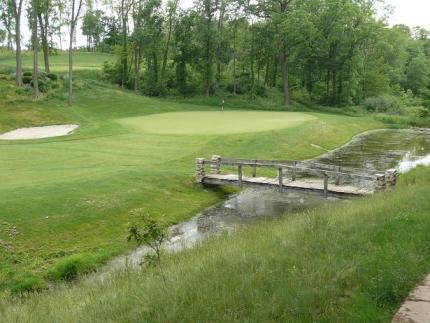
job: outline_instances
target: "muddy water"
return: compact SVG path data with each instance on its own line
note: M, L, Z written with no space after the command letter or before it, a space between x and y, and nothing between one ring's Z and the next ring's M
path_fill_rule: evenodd
M187 248L208 237L227 231L232 231L256 222L267 221L280 216L302 210L315 208L324 204L338 202L349 203L339 197L331 197L326 199L317 194L298 192L281 192L272 189L252 188L243 191L216 205L209 208L188 221L171 227L171 237L164 247L168 250L174 252ZM365 133L356 137L347 144L336 150L314 159L319 162L376 171L383 171L390 168L397 168L400 172L405 172L418 165L430 165L430 130L379 130ZM106 266L98 277L104 277L114 269L137 266L141 261L143 255L149 251L145 248L138 248L131 253L116 258Z

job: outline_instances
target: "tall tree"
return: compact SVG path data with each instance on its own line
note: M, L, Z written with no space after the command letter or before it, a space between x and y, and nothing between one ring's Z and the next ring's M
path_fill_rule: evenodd
M2 23L5 29L3 32L3 39L1 39L2 37L0 36L1 41L4 41L6 38L6 43L7 49L11 50L12 49L13 37L13 13L12 2L9 0L0 0L0 20ZM1 33L3 31L1 30L0 30Z
M40 26L40 32L42 48L44 59L45 72L48 73L50 72L49 61L49 43L48 39L49 29L50 14L52 10L52 5L51 0L38 0L38 6L37 10L38 22Z
M13 11L14 18L15 22L15 46L16 68L16 86L23 86L22 79L22 61L21 38L21 18L23 2L25 0L10 0Z
M213 58L214 36L213 30L214 18L215 13L218 9L218 0L201 0L196 3L197 5L197 9L200 15L202 23L202 45L204 61L204 68L202 72L204 80L205 88L205 94L208 98L211 91L213 79Z
M161 73L161 84L164 85L165 75L166 68L171 39L174 24L177 12L178 0L169 0L167 7L168 14L167 17L167 37L163 55L163 59Z
M38 80L38 41L39 43L38 36L38 0L32 0L32 35L33 57L33 71L32 80L33 84L34 96L36 98L38 98L40 94Z
M71 107L73 103L73 41L76 27L79 16L81 9L83 0L71 0L72 4L71 5L70 25L69 42L69 50L68 57L69 55L68 78L68 106Z

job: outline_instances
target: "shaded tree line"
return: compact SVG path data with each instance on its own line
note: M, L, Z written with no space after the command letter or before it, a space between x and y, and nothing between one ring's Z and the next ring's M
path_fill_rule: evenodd
M110 52L117 56L116 63L104 63L104 76L112 82L146 95L210 95L229 92L233 95L264 96L279 90L283 95L283 104L288 105L291 98L302 102L341 106L362 104L366 99L388 95L416 97L430 102L430 32L418 27L414 29L401 25L390 27L376 16L375 0L257 0L253 1L235 0L196 0L192 8L182 9L178 0L106 0L99 2L88 0L84 2L81 29L86 39L86 50ZM49 52L53 45L53 38L61 39L61 25L72 26L71 11L74 1L52 0L27 0L30 26L36 25L38 47L44 52L45 70L49 73ZM10 13L0 15L1 26L0 39L11 48L14 39L20 39L19 23L23 0L0 0L0 6ZM37 13L34 19L30 12L37 2ZM16 53L20 50L16 41ZM20 63L17 57L17 71Z

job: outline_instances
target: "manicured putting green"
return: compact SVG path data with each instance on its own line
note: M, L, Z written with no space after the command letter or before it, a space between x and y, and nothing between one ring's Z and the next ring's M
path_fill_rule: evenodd
M271 112L249 111L195 111L193 112L181 112L156 114L145 116L120 119L119 121L122 125L150 133L163 134L207 134L211 135L218 134L226 134L256 132L288 128L297 126L307 121L317 119L310 114L295 112Z

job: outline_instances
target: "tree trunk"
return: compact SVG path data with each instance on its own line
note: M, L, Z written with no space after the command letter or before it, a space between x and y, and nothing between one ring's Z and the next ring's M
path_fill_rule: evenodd
M289 101L289 88L288 77L287 60L287 56L285 52L285 49L282 49L280 55L280 63L282 79L283 87L283 104L288 107Z
M141 53L141 48L140 44L138 44L135 49L134 66L135 67L134 72L135 76L134 83L134 88L135 92L138 92L140 85L140 71Z
M50 72L49 63L49 49L47 36L48 22L48 16L46 13L43 21L42 16L42 14L38 14L39 21L41 32L42 47L44 58L45 72L48 73Z
M21 16L21 8L17 9L19 10L15 15L15 33L16 53L15 52L16 60L16 86L21 86L23 85L22 80L22 61L21 44L20 40L21 36L21 30L20 26Z
M76 25L79 15L82 4L82 0L79 0L79 4L75 14L75 0L72 0L72 8L70 24L69 47L68 57L69 61L68 72L68 106L71 107L73 103L73 39Z
M128 60L127 39L127 15L125 7L125 0L121 0L121 7L123 35L123 43L122 64L122 75L121 86L124 87L126 82L128 67Z
M70 35L69 46L69 50L68 57L69 61L68 78L68 106L71 107L73 103L73 96L72 98L73 92L73 57L72 55L73 45L74 25L72 21L71 26ZM74 14L74 10L72 10L72 17Z
M164 50L162 67L161 74L161 82L162 86L164 84L165 72L167 64L168 54L173 26L174 14L175 16L178 1L176 0L175 1L174 5L169 15L169 25L167 38L166 45Z
M40 94L39 90L38 81L38 44L37 23L37 7L36 2L37 1L33 0L33 51L33 80L34 98L38 98Z
M237 91L237 86L236 67L236 31L237 33L236 26L234 30L233 41L233 94L236 95Z
M12 2L15 20L15 36L16 50L15 54L16 58L16 86L21 86L23 85L22 80L22 63L21 38L21 16L23 0L19 0L18 5L16 0L12 1Z
M217 57L216 58L216 65L217 71L216 78L217 84L219 84L221 80L221 55L222 29L223 25L224 13L225 9L223 4L221 4L218 21L217 26L218 41L216 53Z

